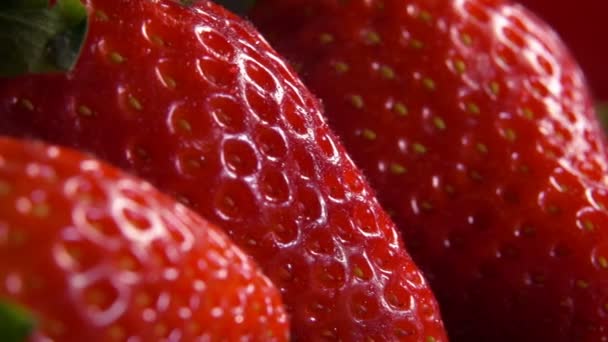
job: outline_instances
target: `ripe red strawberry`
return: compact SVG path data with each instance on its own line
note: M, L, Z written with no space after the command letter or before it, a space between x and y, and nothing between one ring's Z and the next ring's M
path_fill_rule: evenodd
M436 303L423 277L403 248L393 223L376 201L370 189L321 116L316 100L252 26L208 1L199 1L190 8L173 1L113 0L91 0L86 3L92 14L88 38L76 68L66 75L20 77L0 80L0 132L20 136L33 136L87 150L152 182L226 229L230 236L257 260L282 293L290 315L293 339L304 341L326 339L359 340L366 336L375 340L446 341Z
M605 23L605 18L608 11L608 2L595 0L563 1L539 0L518 0L549 23L556 30L571 49L574 55L580 63L596 96L601 100L608 100L608 69L605 62L608 57L608 46L604 44L598 44L598 37L605 37L608 33L608 28Z
M261 0L253 13L254 22L275 41L276 47L299 66L309 87L324 101L329 121L377 191L380 199L403 231L406 245L428 278L438 297L452 341L600 341L608 338L608 202L606 150L582 74L566 48L550 28L521 7L503 0L358 0L354 1L322 0Z
M287 319L278 291L251 260L221 231L182 205L155 190L152 186L80 153L50 145L0 138L0 306L17 306L30 310L35 320L34 341L176 341L217 340L288 341ZM0 340L9 342L7 327L7 318L0 315Z

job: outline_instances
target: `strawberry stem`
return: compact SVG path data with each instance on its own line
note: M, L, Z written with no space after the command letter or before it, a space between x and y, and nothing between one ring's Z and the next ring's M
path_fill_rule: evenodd
M59 72L71 70L76 63L85 39L88 26L87 10L80 0L58 0L54 6L49 6L48 0L0 0L0 76L10 77L30 73L40 73Z
M35 325L34 319L32 318L30 314L23 309L11 303L0 300L0 341L7 342L21 342L26 340L30 336L34 329Z
M217 4L221 5L235 13L241 15L247 14L250 9L255 5L256 0L214 0Z

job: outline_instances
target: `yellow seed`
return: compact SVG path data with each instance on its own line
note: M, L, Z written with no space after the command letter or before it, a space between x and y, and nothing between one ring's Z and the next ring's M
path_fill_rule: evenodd
M144 148L138 147L135 152L136 152L137 156L142 160L146 160L150 157L148 153Z
M472 102L467 104L467 108L470 113L476 115L480 114L480 109L478 105Z
M335 68L336 72L340 73L344 73L348 71L349 69L349 68L348 64L342 62L338 62L335 64Z
M578 285L576 286L582 289L587 289L590 285L587 281L583 280L577 280L576 284Z
M362 97L358 95L353 95L350 97L350 101L353 106L358 109L360 109L364 107L364 102Z
M500 85L496 82L494 81L490 83L490 91L493 93L491 94L498 95L500 92Z
M197 169L202 167L200 160L194 159L189 159L187 162L190 167L193 168L197 168Z
M419 50L423 48L424 47L424 43L421 41L416 39L412 39L410 42L410 47L416 50Z
M35 107L34 106L32 102L28 99L20 99L19 103L20 103L21 106L30 111L33 111Z
M114 325L109 328L107 333L111 340L122 340L126 337L125 332L123 328L117 325Z
M531 109L526 107L522 109L522 112L525 118L530 119L530 120L534 118L534 113Z
M150 296L144 293L138 293L135 298L135 302L138 306L145 307L149 306L152 302L152 300Z
M453 62L454 67L458 73L462 74L463 73L466 71L466 65L464 61L460 59L458 59Z
M334 41L334 37L330 34L326 33L322 33L319 38L319 40L322 44L326 44L330 43Z
M602 256L598 258L598 262L599 262L601 268L608 269L608 259L605 257Z
M481 153L486 154L488 153L488 149L486 145L482 143L478 143L476 146L478 151Z
M14 246L18 247L23 245L26 241L28 238L25 232L24 232L20 230L15 230L13 231L9 231L8 238L7 237L8 244Z
M419 17L421 20L428 23L431 22L432 18L432 16L428 11L424 11L424 10L420 12Z
M155 325L153 329L154 329L154 333L158 336L165 336L167 333L168 329L166 325L162 323L159 323Z
M472 39L470 35L466 33L462 33L461 36L461 41L462 41L464 45L468 46L472 45Z
M138 99L131 95L129 95L128 98L129 103L132 108L138 111L140 111L144 108L143 107Z
M403 104L404 103L398 102L394 104L393 109L399 116L407 116L409 111L408 112L408 108Z
M475 181L482 181L483 179L483 178L480 173L476 171L472 171L470 174L471 179L473 179Z
M78 113L83 116L89 117L93 115L93 114L92 110L88 107L83 105L78 107Z
M183 130L187 132L191 132L192 131L192 127L190 123L185 119L179 119L178 122L179 127Z
M355 267L354 270L354 275L359 278L362 278L364 276L363 272L360 267Z
M510 141L512 142L516 140L517 136L517 134L511 129L506 129L504 132L505 138Z
M99 10L96 10L95 13L96 18L97 18L102 21L108 21L109 19L108 15L103 11Z
M590 220L585 220L583 223L584 229L588 231L593 231L595 227L593 223L594 222L588 221Z
M123 63L125 60L125 58L120 54L116 52L114 52L110 53L110 57L109 55L111 61L117 64Z
M47 328L51 335L55 336L59 336L64 334L66 332L66 328L64 324L62 322L55 320L51 320L47 322Z
M32 209L32 213L35 217L39 218L43 218L48 217L48 216L50 212L50 207L45 203L41 203L34 205Z
M540 285L544 283L545 281L545 276L541 275L535 275L532 277L532 281L536 284Z
M388 66L382 66L380 69L380 71L382 75L385 79L394 79L395 77L395 73L393 69Z
M82 259L82 250L77 247L71 246L67 246L65 249L66 252L69 256L74 262L80 262Z
M164 46L165 45L164 40L160 37L156 35L152 35L150 38L151 41L155 44L160 46Z
M234 208L236 204L236 202L231 197L227 196L224 199L224 204L229 207L232 208Z
M522 230L523 235L529 236L533 235L536 231L535 228L528 226L524 226Z
M127 256L123 257L122 257L119 262L119 267L124 270L134 270L136 266L136 262L131 257Z
M414 143L413 146L414 151L419 154L425 154L427 152L427 148L423 145L419 143Z
M200 332L201 328L200 324L196 322L192 321L190 321L189 323L188 321L187 329L189 333L193 335L197 335Z
M423 81L423 85L429 90L435 90L436 86L434 80L430 79L432 78L424 77L422 81Z
M446 125L444 120L440 117L435 117L433 120L435 126L440 130L444 130L446 129Z
M365 35L365 39L366 43L372 45L376 45L380 43L381 42L381 38L378 33L374 32L375 31L370 31Z
M368 129L364 129L362 132L362 136L367 140L374 141L372 140L376 140L377 136L377 134L372 130Z
M321 335L326 338L331 338L329 339L335 338L334 333L331 331L326 329L321 332Z
M163 82L168 88L172 89L176 88L176 81L172 78L166 75L161 75Z
M107 300L107 298L106 294L99 290L93 290L88 293L88 294L86 299L89 304L97 307Z
M392 163L390 166L390 171L394 174L399 175L403 174L407 172L407 169L403 166L400 164L396 163Z
M432 336L428 336L427 335L426 340L425 342L435 342L437 341L436 338L435 338Z
M567 186L563 185L558 183L557 185L559 188L558 190L561 192L568 192L568 190L569 190Z

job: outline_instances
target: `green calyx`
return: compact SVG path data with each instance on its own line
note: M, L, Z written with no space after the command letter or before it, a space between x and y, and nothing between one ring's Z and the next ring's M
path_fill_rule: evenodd
M235 13L241 15L247 14L250 9L255 5L256 0L214 0L214 2L225 7Z
M26 341L27 339L32 333L35 327L35 321L28 312L16 305L0 300L0 341L7 342L19 342Z
M29 73L41 73L62 72L71 70L76 63L85 39L88 26L88 18L86 9L80 0L58 0L55 5L51 7L48 0L0 0L0 76L11 77Z
M599 119L603 127L606 134L608 134L608 102L601 102L596 104L596 111Z

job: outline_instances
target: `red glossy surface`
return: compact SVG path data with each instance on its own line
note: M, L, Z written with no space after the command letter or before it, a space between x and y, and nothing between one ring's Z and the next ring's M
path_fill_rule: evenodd
M0 296L0 300L7 300L29 310L36 321L36 331L30 341L63 341L67 342L98 341L193 341L199 339L221 340L288 341L288 319L280 299L280 293L262 273L260 269L217 228L146 183L79 153L41 144L0 138Z
M316 101L287 66L249 24L204 0L187 9L173 1L92 0L87 2L93 16L90 33L82 58L74 71L66 76L32 77L0 81L0 132L22 136L34 136L89 151L152 182L225 229L236 243L252 255L281 291L290 315L293 337L302 340L334 339L357 340L364 336L381 340L399 339L414 341L424 338L446 341L437 306L426 282L403 248L394 225L375 199L369 187L323 119Z
M294 0L262 0L251 18L300 71L309 87L323 101L330 123L378 193L379 198L400 227L412 255L427 276L440 302L448 331L453 341L598 341L608 338L608 222L606 176L606 149L581 72L557 36L522 8L500 0L386 0L382 1Z

